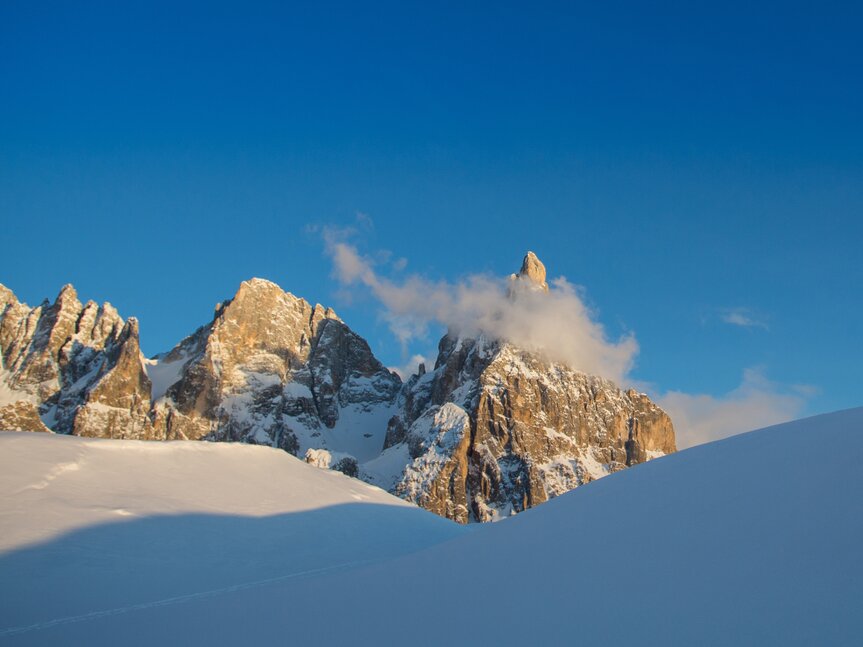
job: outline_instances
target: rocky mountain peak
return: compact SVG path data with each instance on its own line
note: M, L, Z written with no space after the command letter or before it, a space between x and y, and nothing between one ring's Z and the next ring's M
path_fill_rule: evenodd
M217 314L228 313L228 317L244 317L258 313L265 317L275 314L279 311L286 310L309 312L316 321L323 319L339 319L333 308L325 308L319 304L313 306L303 299L283 290L279 285L266 279L252 278L242 282L233 298L218 305L216 309Z
M214 344L209 354L220 356L219 362L223 371L231 365L248 360L254 355L270 368L280 364L283 368L279 371L283 376L289 364L305 361L321 322L328 319L339 320L333 310L319 306L311 306L308 302L285 291L279 285L264 279L255 278L242 282L233 298L221 304L210 327L209 338Z
M78 301L78 294L72 283L66 284L61 288L56 300L56 303L61 304L73 304Z
M261 295L270 292L280 294L284 292L280 286L273 282L262 278L253 277L241 283L234 298L235 299L256 295Z
M139 323L136 317L129 317L126 321L126 325L120 337L134 336L137 340L140 334Z
M272 445L300 455L311 449L335 450L335 454L363 457L380 452L388 418L402 382L375 359L367 343L344 324L332 309L310 303L285 291L275 283L262 279L243 281L233 298L219 306L212 322L178 344L173 350L146 362L153 386L153 433L155 437L224 440ZM353 457L347 463L357 464Z
M510 280L511 283L510 290L511 295L515 286L523 287L527 287L533 290L540 290L547 293L549 289L546 280L546 270L545 266L539 259L534 252L528 251L524 257L520 271L516 274L511 275Z

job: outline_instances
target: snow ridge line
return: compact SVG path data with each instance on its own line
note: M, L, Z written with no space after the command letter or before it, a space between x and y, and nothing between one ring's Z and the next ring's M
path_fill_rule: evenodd
M343 568L363 566L378 560L369 559L350 562L314 569L296 572L271 578L173 597L111 609L96 611L80 615L63 617L29 625L0 629L0 637L12 636L62 625L88 621L110 616L120 615L125 613L184 603L190 601L215 597L222 594L256 588L274 583L311 575L316 575L338 570Z

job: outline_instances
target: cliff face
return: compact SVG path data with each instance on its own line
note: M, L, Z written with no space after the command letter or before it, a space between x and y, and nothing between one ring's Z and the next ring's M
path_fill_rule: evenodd
M430 510L460 522L493 520L521 511L588 482L637 463L675 451L674 431L669 417L642 393L623 391L607 379L583 374L563 365L552 363L507 344L482 338L464 339L447 336L442 340L435 371L410 379L403 394L404 412L390 422L385 453L406 453L410 462L391 487L398 494Z

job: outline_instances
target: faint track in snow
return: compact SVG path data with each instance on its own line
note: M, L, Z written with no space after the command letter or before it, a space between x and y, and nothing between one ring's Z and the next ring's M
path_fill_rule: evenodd
M148 609L185 603L190 601L216 597L223 594L256 588L283 581L305 576L321 574L347 568L361 566L371 563L378 560L369 559L339 564L327 567L296 572L276 577L199 592L181 595L150 602L140 603L118 608L96 611L80 615L57 618L29 625L0 629L0 637L4 637L18 635L62 625L89 621L111 616Z
M81 467L80 461L73 461L71 462L61 463L51 468L45 475L43 479L37 482L19 489L14 494L19 494L28 490L41 490L45 488L59 477L66 473L79 471Z

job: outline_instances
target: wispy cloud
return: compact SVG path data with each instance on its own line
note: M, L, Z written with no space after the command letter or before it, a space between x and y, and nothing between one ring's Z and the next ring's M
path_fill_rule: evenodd
M755 314L748 308L732 308L728 309L724 309L720 311L720 317L723 322L733 325L746 328L759 328L765 330L769 330L767 323L760 317Z
M426 337L431 323L436 322L457 333L468 335L483 333L492 338L509 341L522 348L540 353L553 361L563 362L578 370L603 376L620 383L624 382L638 351L638 345L632 333L617 340L609 339L604 329L580 296L578 287L561 277L551 281L548 294L524 289L514 299L508 295L508 278L483 275L470 275L457 282L433 281L416 274L389 278L380 273L374 259L360 253L343 229L326 229L324 235L327 250L333 261L334 275L343 286L363 285L383 305L383 316L405 349L411 340Z
M684 448L720 439L739 433L791 420L800 416L808 400L817 391L811 386L785 386L772 381L766 377L761 367L745 369L740 386L721 396L671 391L659 396L657 402L671 417L674 424L679 448Z

